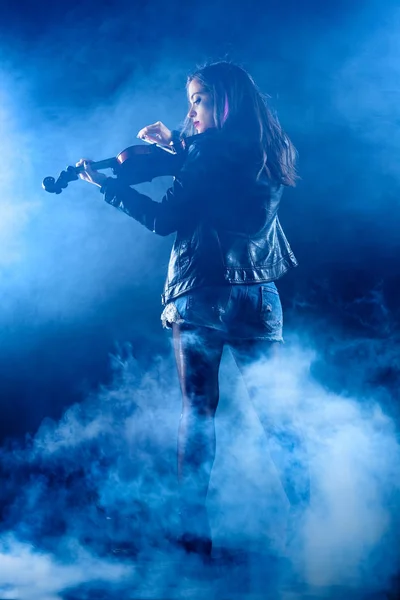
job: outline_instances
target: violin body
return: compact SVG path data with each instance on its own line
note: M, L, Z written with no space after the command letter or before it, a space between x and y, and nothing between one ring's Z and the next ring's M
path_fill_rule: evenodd
M135 145L127 148L114 157L100 161L91 163L91 167L96 170L111 168L116 176L127 184L130 185L148 182L157 177L161 176L176 175L179 171L183 163L184 154L180 153L178 154L168 148L163 147L156 144L149 145ZM77 180L80 173L84 171L84 166L77 167L69 166L66 170L61 172L57 180L52 177L46 177L43 181L42 186L47 192L59 194L67 187L69 182Z
M178 173L183 163L183 156L162 148L154 144L149 146L141 145L137 145L131 146L122 151L116 158L117 164L113 169L117 177L122 179L129 185L137 184L150 181L156 177L174 175Z

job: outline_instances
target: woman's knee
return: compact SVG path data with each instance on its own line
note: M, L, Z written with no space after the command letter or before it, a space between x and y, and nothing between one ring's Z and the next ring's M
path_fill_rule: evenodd
M182 413L189 417L191 416L195 418L200 417L214 417L218 405L219 397L218 391L214 391L213 393L209 393L205 395L201 394L193 394L187 393L183 395L183 402Z

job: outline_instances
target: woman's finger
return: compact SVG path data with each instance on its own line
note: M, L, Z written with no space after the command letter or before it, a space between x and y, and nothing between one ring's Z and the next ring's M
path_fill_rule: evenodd
M86 163L88 164L93 162L93 160L85 158L81 158L76 164L76 167L84 166L85 162Z
M158 143L163 140L159 134L149 134L143 138L145 141L149 141L153 142Z
M91 168L91 164L93 161L88 160L84 160L83 164L85 171L89 173L93 173L93 169Z
M149 127L145 127L138 132L137 137L141 139L143 139L148 136L149 132Z
M79 177L84 180L90 182L94 174L94 173L90 166L93 161L93 160L85 158L81 158L76 164L76 167L80 167L84 169L83 171L79 172Z
M147 142L152 142L163 145L167 145L170 144L172 138L170 130L160 121L156 122L143 128L138 132L137 137Z
M142 139L145 137L150 137L151 135L160 134L160 128L161 124L162 123L158 122L147 126L143 128L138 132L137 137Z

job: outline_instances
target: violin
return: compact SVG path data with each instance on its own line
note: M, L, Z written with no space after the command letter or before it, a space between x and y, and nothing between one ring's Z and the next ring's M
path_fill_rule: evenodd
M129 185L137 184L150 181L155 177L171 175L172 176L178 173L183 163L183 153L177 153L172 149L153 143L150 145L134 145L127 148L114 157L91 163L91 167L96 170L101 170L111 168L116 176ZM68 166L66 170L62 171L56 181L53 177L45 177L42 183L43 189L50 193L60 194L68 185L72 181L78 180L79 173L84 171L83 165L78 167Z

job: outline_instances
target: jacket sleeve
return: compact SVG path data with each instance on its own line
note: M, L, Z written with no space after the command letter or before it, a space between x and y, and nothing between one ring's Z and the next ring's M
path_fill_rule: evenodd
M216 146L204 141L201 143L195 144L189 149L187 158L179 174L160 202L156 202L116 178L108 178L101 189L104 194L105 201L132 217L154 233L165 236L194 221L223 214L223 208L230 193L236 169L229 154L218 152Z

